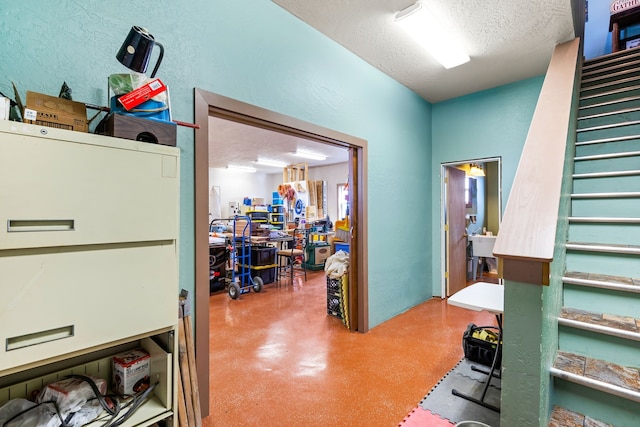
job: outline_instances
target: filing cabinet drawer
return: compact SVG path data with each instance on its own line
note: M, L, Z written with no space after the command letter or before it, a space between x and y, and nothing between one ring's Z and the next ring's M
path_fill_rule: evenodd
M0 286L0 377L3 370L70 353L86 348L174 325L177 317L177 271L175 247L171 242L155 242L147 245L123 244L84 248L74 247L71 251L43 249L0 251L0 270L2 274Z
M116 139L52 129L46 131L46 135L37 134L33 131L37 126L21 124L21 129L28 129L32 132L0 132L0 211L0 249L27 248L175 239L178 228L179 149L134 141L125 141L126 145ZM56 131L72 138L67 140L55 139Z

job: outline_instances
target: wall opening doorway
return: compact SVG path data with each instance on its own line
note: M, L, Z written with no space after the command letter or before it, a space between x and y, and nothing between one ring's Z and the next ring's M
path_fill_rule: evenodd
M288 135L293 135L320 143L343 147L349 150L349 164L350 192L349 207L351 222L351 231L349 236L351 267L349 271L349 310L352 329L359 332L367 332L369 328L368 317L368 282L365 270L367 263L367 211L366 207L367 193L367 141L272 111L196 88L194 93L195 103L195 121L200 127L195 133L194 163L195 211L194 239L195 251L195 333L196 363L199 387L204 390L209 390L209 338L209 194L209 118L214 117L254 126ZM208 393L201 393L201 407L203 416L207 416L209 412Z
M502 217L502 170L500 157L490 157L441 164L441 295L446 298L464 287L471 276L472 266L468 243L468 235L486 232L497 237Z

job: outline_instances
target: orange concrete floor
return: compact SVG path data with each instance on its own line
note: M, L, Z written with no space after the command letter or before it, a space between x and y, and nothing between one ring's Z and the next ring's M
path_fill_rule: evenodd
M366 334L348 331L339 319L327 315L325 274L321 271L310 273L307 281L284 282L265 285L263 292L243 294L238 300L231 300L224 291L210 295L211 344L210 349L210 415L202 422L205 427L254 426L397 426L428 392L463 356L461 336L469 321L483 326L494 324L495 318L487 312L476 312L448 305L439 298L430 300L372 329ZM402 286L390 280L388 286Z

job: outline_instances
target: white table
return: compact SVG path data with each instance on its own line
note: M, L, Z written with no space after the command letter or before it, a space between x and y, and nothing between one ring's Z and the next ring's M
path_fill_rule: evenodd
M485 282L477 282L457 292L448 298L447 303L459 307L476 311L487 311L495 315L497 320L499 333L498 338L498 345L490 371L488 372L477 369L473 369L488 374L488 378L480 399L464 394L454 389L452 390L452 394L493 410L497 412L501 412L499 408L484 402L485 397L496 368L497 356L501 352L502 342L502 317L504 305L504 286Z
M504 286L496 284L484 282L478 282L464 288L448 298L448 304L476 311L487 311L493 314L502 314L504 303Z

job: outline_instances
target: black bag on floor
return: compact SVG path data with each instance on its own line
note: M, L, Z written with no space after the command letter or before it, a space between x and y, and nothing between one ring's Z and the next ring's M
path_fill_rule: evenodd
M499 368L501 363L501 347L498 346L498 335L499 331L497 327L489 326L480 326L470 323L464 333L462 341L465 358L467 359L490 367L497 350L500 348L497 357L496 368Z

